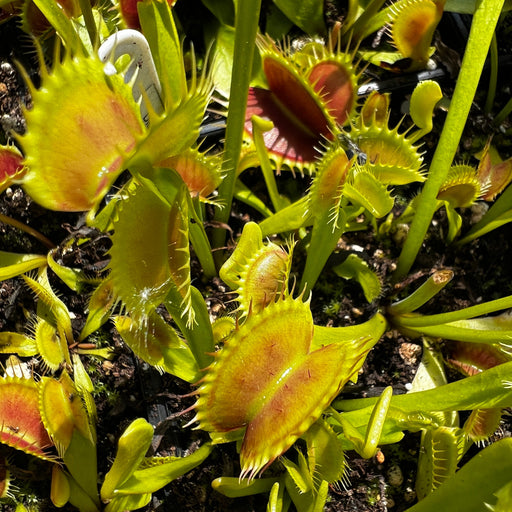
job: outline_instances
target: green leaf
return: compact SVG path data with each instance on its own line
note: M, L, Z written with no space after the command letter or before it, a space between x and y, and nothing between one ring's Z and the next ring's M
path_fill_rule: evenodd
M336 224L330 223L331 212L325 210L322 214L315 218L311 235L311 240L308 248L306 261L303 273L301 279L300 288L308 292L312 290L328 259L338 242L345 229L346 219L346 215L343 209L340 209L339 215Z
M401 409L406 412L420 409L426 412L431 411L471 410L479 408L504 408L512 406L512 389L505 387L503 383L510 380L512 369L512 362L507 362L484 371L474 376L470 377L429 390L420 392L394 396L391 405ZM368 398L366 399L342 400L335 402L334 407L347 411L353 411L367 407L376 403L377 398Z
M235 32L233 27L225 24L220 24L211 40L214 42L214 61L212 67L212 77L216 90L220 92L224 97L228 98L230 90L232 69L234 50L234 44ZM219 5L227 5L224 3L215 3Z
M234 498L269 492L273 487L276 482L276 478L265 478L249 480L232 477L219 477L212 481L212 488L224 495L230 498Z
M435 510L463 510L467 512L480 512L486 509L486 504L493 506L497 501L495 493L510 482L512 471L512 438L506 438L490 445L475 456L466 464L451 478L426 498L407 510L407 512L431 512Z
M63 457L64 462L71 475L80 487L95 505L99 508L99 499L97 487L97 481L98 477L96 463L96 446L90 439L83 436L79 431L75 429L72 436L71 441Z
M197 288L191 286L191 306L195 313L195 325L188 325L187 319L180 316L182 310L173 288L166 298L164 305L171 315L174 321L184 336L198 364L199 368L205 368L211 364L215 347L215 341L213 337L213 333L208 310L204 298Z
M40 271L40 272L37 280L25 275L22 276L23 280L36 295L39 299L37 311L37 315L52 324L57 330L60 340L62 353L66 354L66 361L70 364L67 344L73 342L73 335L70 314L68 308L52 289L49 282L47 272L47 266Z
M300 2L293 0L274 0L275 5L297 26L310 35L321 35L325 34L324 12L324 2L321 0L304 0Z
M100 508L99 503L95 500L88 494L84 490L72 476L68 474L68 478L70 489L70 493L69 502L77 508L81 512L99 512Z
M187 91L186 79L181 45L170 6L167 1L154 0L146 2L138 2L137 7L142 30L148 41L162 87L164 103L167 111L173 110L185 98Z
M37 354L38 352L36 344L34 340L22 334L14 332L8 332L0 332L0 353L5 354L16 354L22 357L31 357Z
M72 290L80 293L83 289L86 278L82 270L66 267L58 263L57 262L54 257L54 249L48 252L47 260L49 266L56 275Z
M460 232L462 225L462 218L456 210L448 201L444 201L445 208L448 222L448 232L446 236L446 240L449 244L453 242Z
M165 159L174 156L191 147L199 137L199 130L210 98L211 86L209 82L198 84L198 90L189 93L173 110L164 112L161 116L150 116L150 126L145 136L138 141L133 156L125 166L135 169L146 169L148 164L157 165Z
M445 11L450 12L454 12L462 14L474 14L474 13L478 6L478 0L447 0L445 6ZM508 11L512 9L512 0L505 0L503 10L504 12Z
M250 188L246 186L239 180L235 183L234 197L237 199L253 208L257 211L262 214L263 217L269 217L274 214L269 208Z
M144 418L138 418L132 422L119 439L118 444L117 453L111 468L105 477L101 490L101 497L104 501L115 497L116 489L129 479L141 463L151 443L153 436L153 428Z
M67 342L61 339L56 328L51 324L42 318L38 318L34 326L34 337L37 350L41 357L45 366L54 372L60 369L69 359L69 352Z
M346 260L341 264L333 268L334 272L341 277L345 279L354 279L358 281L362 288L366 299L370 303L374 300L379 297L382 292L382 288L380 280L377 274L369 268L368 264L361 258L355 254L349 254Z
M283 501L284 490L284 486L283 482L276 481L273 485L270 492L269 500L267 505L266 512L282 512L284 508Z
M393 315L400 315L413 312L422 306L438 293L452 280L454 273L450 270L440 270L435 272L418 288L407 297L397 302L391 304L388 309L389 313Z
M423 433L418 463L418 470L415 489L419 500L420 501L437 489L442 483L450 479L455 473L457 468L458 452L458 439L460 436L460 430L448 427L441 427L427 430Z
M34 269L42 267L47 265L47 257L42 255L28 254L19 254L10 252L0 251L0 281L12 278Z
M126 316L116 316L113 323L125 342L135 353L139 357L156 368L176 376L190 383L196 382L200 377L200 371L197 363L188 345L181 339L173 328L169 325L157 313L151 313L140 326L134 319Z
M82 44L70 18L65 13L65 11L57 1L51 0L34 0L34 3L39 9L57 32L66 47L72 52L76 51Z
M193 199L187 191L189 190L181 175L175 170L171 168L154 168L144 173L143 181L147 177L151 183L155 185L158 190L170 205L180 201L182 205L182 211L189 214L189 220L188 225L189 235L196 254L200 261L204 273L206 277L212 277L216 275L216 270L211 251L211 247L201 218L198 213L199 210L194 203L198 198ZM187 202L186 207L183 201Z
M140 465L124 483L116 488L116 495L153 493L162 488L175 479L185 474L203 462L209 455L213 448L211 444L207 443L202 446L190 455L183 457L154 457L145 459Z
M302 197L302 198L287 206L265 219L260 224L260 228L264 237L289 231L293 231L312 224L313 222L313 215L309 210L309 200L307 196Z
M203 0L203 4L212 12L221 23L221 25L230 27L234 26L235 14L235 7L232 0L221 2L214 0Z
M363 171L355 173L353 179L346 184L344 190L344 195L352 201L368 210L374 217L379 218L383 217L390 212L394 204L394 200L384 184L381 183L372 173Z
M495 495L498 499L497 505L493 508L493 512L506 512L512 509L512 481L511 481L505 485L496 492L495 491Z
M369 349L378 342L388 327L386 319L382 314L376 313L371 319L361 324L342 327L326 327L316 324L313 337L312 347L317 348L333 343L345 344L352 345L354 360L349 364L354 365L352 376L356 375L360 368L356 362L358 359L357 352L363 345Z
M296 464L285 457L281 457L281 462L286 469L288 474L293 481L298 491L302 494L313 491L314 487L312 477L311 475L303 454L299 451L297 453L300 463Z
M252 71L252 66L255 50L255 43L261 4L261 0L244 0L237 5L235 20L235 41L234 46L233 69L231 77L230 93L226 132L223 165L225 176L219 188L218 199L225 208L216 211L215 220L221 223L228 223L237 176L237 167L240 157L243 135L248 94ZM225 234L224 230L216 230L213 235L213 244L215 248L224 245Z
M187 203L185 185L176 191L175 200L170 204L149 180L144 180L122 203L114 228L111 251L110 274L115 294L123 302L133 318L138 322L148 316L165 300L171 289L175 289L179 302L180 316L187 316L187 322L192 323L194 315L190 301L190 256L189 252Z
M503 327L512 328L512 320L505 315L500 315L501 319L492 317L475 319L475 317L486 315L510 308L512 308L512 296L508 296L485 302L461 309L445 313L430 315L410 314L399 317L401 322L403 321L405 326L414 328L428 326L434 326L448 323L453 324L460 321L464 321L471 319L488 322L487 329L494 330L500 329L504 331Z
M50 494L51 499L53 504L57 507L63 507L69 500L71 494L69 481L68 477L64 471L59 465L55 464L52 469L51 489Z
M88 307L88 313L86 321L80 334L79 340L83 340L88 336L100 328L110 317L115 304L115 295L113 292L113 284L111 280L107 278L100 282L93 292L89 300Z
M60 455L66 458L66 452L73 441L76 432L80 433L80 439L75 440L77 445L87 440L95 456L95 428L81 398L81 394L68 374L64 371L58 380L50 377L41 378L40 395L40 411L45 427L52 438Z
M447 384L447 379L445 373L444 366L440 352L434 349L428 338L423 339L424 348L421 361L415 376L413 380L411 388L408 392L418 392L438 387Z
M288 472L285 477L285 483L286 489L292 500L298 512L311 512L314 510L315 498L315 494L311 491L304 493L296 486L295 482Z
M307 448L308 462L310 470L315 479L319 478L332 484L342 480L347 468L342 443L338 436L324 420L320 417L308 430L303 436L306 440L307 444Z
M115 497L105 506L104 512L125 512L131 510L137 510L142 508L149 504L152 497L152 493L146 493L144 494L130 495Z
M438 83L432 80L428 80L419 83L415 88L411 96L410 103L410 114L413 121L420 129L419 134L414 134L413 142L432 130L432 120L434 108L439 100L443 97L441 89Z

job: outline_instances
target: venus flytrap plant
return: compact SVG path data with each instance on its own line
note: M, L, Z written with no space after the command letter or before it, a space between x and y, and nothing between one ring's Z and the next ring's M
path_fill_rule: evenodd
M50 209L65 211L91 210L97 206L123 168L123 153L134 149L137 136L142 135L143 127L129 88L119 76L106 77L103 70L103 64L98 58L83 55L73 58L67 56L62 64L56 64L50 75L43 67L42 76L45 89L37 89L29 83L35 107L26 113L27 133L19 140L26 153L25 164L28 168L23 183L25 190L41 204ZM61 136L62 122L56 119L48 119L48 112L58 96L63 109L69 109L68 122L80 127L80 131L67 129L70 136L63 141ZM76 103L77 95L89 96L93 90L96 97L96 105L87 112L85 106L77 109ZM60 155L42 148L61 146ZM54 128L49 134L46 129L47 123ZM50 168L53 181L47 178Z
M440 506L464 506L466 510L476 511L481 510L484 504L497 504L498 500L496 495L509 484L510 463L510 451L512 443L509 438L497 442L486 448L466 464L448 481L436 491L409 509L409 512L424 512Z
M153 437L153 427L144 419L138 418L129 425L119 439L116 456L109 471L106 475L100 491L102 501L107 504L104 510L112 512L119 512L141 508L151 500L152 493L166 485L174 479L189 471L202 462L210 453L212 449L210 445L204 445L189 456L183 457L145 457Z
M5 146L0 146L0 167L1 171L0 180L0 192L2 192L15 180L20 178L24 170L23 163L23 157L19 150L14 145L9 145Z
M332 139L332 133L337 125L341 126L346 124L356 105L358 75L352 63L353 56L336 48L328 48L321 44L311 43L295 53L289 48L278 48L272 40L261 36L258 41L262 62L262 68L269 88L254 87L250 88L246 114L245 131L250 141L252 132L251 117L255 115L272 121L273 127L264 134L265 144L277 170L284 166L293 169L312 172L316 155L315 148L320 146L325 139Z
M422 437L422 451L419 459L416 486L418 497L420 501L433 492L445 481L449 481L455 474L458 464L471 445L488 439L498 428L503 412L502 404L493 408L491 400L487 400L483 408L476 405L463 425L460 428L456 417L444 415L444 421L424 426ZM463 340L449 343L449 363L467 375L474 375L500 364L507 364L510 360L507 341L510 335L507 329L508 312L501 315L471 320L458 320L451 324L438 324L422 334L447 339ZM414 316L413 310L431 297L451 279L451 272L441 272L434 275L419 289L406 299L389 307L404 316ZM471 318L473 314L485 313L493 310L492 302L483 304L481 309L468 308L469 314L463 310L454 312L457 318ZM426 371L432 374L431 389L442 389L446 383L444 376L436 379L433 373L439 366L430 364ZM477 330L485 325L483 332ZM412 390L419 392L424 387ZM493 337L498 331L500 336ZM414 337L409 331L409 336Z
M249 223L244 227L243 236L239 239L236 249L220 269L220 278L237 293L238 310L243 317L251 313L257 313L262 310L279 295L286 294L292 258L292 250L287 251L271 242L263 244L261 231L257 224Z
M61 59L57 58L51 70L42 71L44 87L37 89L29 82L35 108L27 112L27 133L20 138L29 175L24 185L34 198L47 207L65 211L88 210L90 222L113 181L126 166L133 166L134 177L108 209L108 218L101 214L99 220L105 227L114 229L112 253L112 270L95 298L99 302L82 338L104 322L119 300L133 316L119 318L117 324L135 350L156 366L175 373L189 381L197 380L198 365L206 366L213 348L210 324L203 299L190 287L190 269L189 238L197 242L207 269L214 270L205 234L188 189L179 174L172 170L152 170L151 165L166 160L179 168L179 162L168 160L190 146L197 136L199 124L210 93L209 82L206 75L185 84L181 46L170 30L167 42L173 44L176 52L155 52L158 66L182 69L171 81L162 82L166 112L159 114L148 104L150 127L146 130L140 119L139 107L133 100L131 88L120 75L105 75L103 62L77 45ZM44 398L41 413L66 467L65 472L56 471L52 497L59 506L69 501L85 511L99 510L100 505L96 487L95 438L77 404L82 403L81 395L69 377L60 381L46 376L41 382ZM56 372L63 365L72 368L68 345L73 343L70 317L66 307L52 292L46 277L46 265L41 258L10 258L10 274L27 271L36 264L42 267L39 281L24 275L25 281L41 299L39 313L43 318L35 326L35 353L40 353L48 367ZM67 140L68 146L56 152L57 130L45 135L48 151L39 152L43 116L55 99L57 94L69 122L79 127ZM138 481L164 485L170 480L167 469L170 460L149 461ZM167 7L147 7L141 19L149 33L162 22L170 28L171 18ZM178 337L173 329L156 316L155 308L164 302L192 345L192 349ZM109 506L110 511L136 507L135 498L124 498ZM73 282L77 275L70 276L51 259L47 259L67 282ZM152 225L155 214L168 220L156 234ZM58 179L53 184L43 179L50 166ZM34 352L24 341L16 338L23 354ZM143 219L149 229L138 232L132 228ZM140 493L138 504L151 498L151 491ZM148 247L149 252L126 258L136 247L141 253ZM190 217L198 226L191 235L189 228ZM93 110L89 110L91 95L98 99ZM51 350L50 344L60 343L60 351ZM173 136L173 130L182 130L181 138ZM82 91L77 97L73 93L73 89ZM192 129L185 133L183 123Z
M436 495L439 473L434 467L441 459L448 486L462 452L494 427L502 409L510 406L508 343L511 331L508 315L487 316L511 307L510 296L439 316L416 312L452 279L450 272L439 272L409 296L388 306L360 325L330 328L315 324L310 307L317 280L341 236L350 230L375 228L395 205L390 188L426 180L419 140L432 129L432 116L441 91L434 83L421 84L412 94L410 112L416 128L389 127L390 97L375 92L357 109L356 92L361 75L354 61L357 49L341 53L339 44L311 40L294 52L276 47L270 39L258 38L268 89L252 87L246 107L259 1L236 4L236 49L224 153L219 157L198 151L199 126L213 92L210 72L197 75L193 56L188 77L180 37L167 2L140 3L138 10L142 31L147 37L161 86L161 109L142 91L139 98L148 112L143 123L139 104L132 97L138 80L129 78L131 63L109 76L93 48L100 30L89 27L90 42L58 13L50 0L40 0L67 51L42 73L41 88L30 85L35 107L27 113L27 134L18 138L22 149L22 164L10 152L11 174L24 180L26 190L40 203L54 209L86 211L89 224L110 234L110 273L95 283L59 264L52 250L48 256L1 255L10 268L0 270L7 278L39 267L39 277L23 277L40 298L34 339L2 332L0 343L20 355L40 354L56 377L47 376L16 391L24 393L65 465L53 471L52 498L57 507L69 501L84 511L124 511L146 506L152 493L205 460L215 444L237 441L240 451L240 479L218 478L213 487L231 496L270 491L268 510L286 510L291 500L299 512L324 509L329 485L345 478L344 450L354 449L364 457L373 457L379 445L398 442L406 430L423 431L426 462L421 462L425 501ZM194 423L209 433L212 441L184 458L146 457L154 429L143 419L134 420L119 440L118 453L98 495L95 465L95 414L90 384L77 354L87 353L77 345L110 319L133 352L158 369L197 385ZM346 382L355 380L368 352L390 327L411 337L430 336L498 346L506 362L464 380L398 397L388 387L379 399L335 400ZM237 318L223 317L212 323L203 297L192 281L191 254L193 248L206 277L217 275L205 229L205 201L225 207L214 214L217 221L227 221L234 192L250 204L251 189L234 183L240 173L258 157L275 211L253 200L265 218L260 225L247 223L232 255L220 266L219 276L237 296ZM400 14L390 31L408 40L397 46L410 69L424 65L430 54L430 40L444 2L403 0L391 7ZM76 292L98 283L89 300L89 317L76 342L69 312L49 287L47 265ZM312 176L307 195L288 205L280 196L272 167L305 170ZM376 303L385 288L360 258L350 258L336 271L344 278L354 276L362 283L368 301ZM289 284L294 245L292 236L286 249L262 237L295 231L308 253L297 289ZM60 131L43 132L45 113L58 97L62 103L66 130L72 132L59 151ZM358 18L351 2L351 20L360 35L390 14L375 0ZM131 175L106 206L102 200L125 168ZM416 42L403 19L421 18L425 23ZM253 135L256 149L240 155L244 120L246 133ZM460 410L476 410L459 430L454 419ZM1 433L12 445L23 442L2 427ZM447 201L448 188L436 190L436 200ZM214 233L214 245L222 246L223 230ZM106 107L99 112L89 107L97 99ZM255 479L272 464L272 476ZM164 307L172 319L172 326L160 315ZM442 443L446 457L433 453ZM45 180L51 168L56 181ZM492 488L498 493L506 482Z
M456 311L431 315L423 315L416 313L403 314L389 317L390 322L402 331L413 337L423 335L470 342L499 343L504 347L508 346L511 333L510 324L510 316L507 312L494 316L485 316L511 307L512 297L508 296L501 299L490 301Z
M475 205L479 200L492 201L504 191L512 178L511 160L503 161L497 156L494 164L491 160L491 147L489 141L482 152L480 164L475 168L468 164L460 164L452 165L445 180L438 191L436 209L444 207L446 212L448 227L446 238L447 243L464 244L508 222L510 214L506 205L507 193L502 193L496 202L496 206L492 205L492 212L485 213L479 221L461 238L462 218L458 210ZM419 199L417 197L412 199L400 217L394 220L392 224L397 225L414 216Z
M316 162L311 187L306 196L283 208L260 223L264 235L311 226L311 238L307 249L308 253L300 286L312 289L329 256L343 233L350 230L354 220L363 213L367 222L386 216L393 207L394 201L387 187L391 185L401 185L425 179L421 170L422 158L413 142L428 132L432 126L432 112L437 99L438 87L425 83L411 99L411 111L419 129L411 135L411 129L399 134L399 125L392 129L388 128L389 112L389 101L386 96L375 93L369 96L363 105L358 117L350 121L349 139L355 142L360 151L364 152L366 161L360 165L354 156L351 160L347 155L348 149L343 147L345 136L342 132L340 138L328 144Z
M423 391L393 396L388 412L388 420L384 425L380 443L395 442L403 436L401 429L417 429L441 426L443 419L438 413L451 411L476 409L485 404L493 408L506 407L510 400L510 390L503 386L502 381L504 377L510 369L511 362L507 362L468 378ZM344 411L342 415L360 430L366 424L378 399L337 400L333 404L333 408ZM334 415L331 424L337 419ZM421 403L421 411L417 408Z
M423 241L436 206L436 197L452 163L478 82L497 21L504 1L498 0L488 0L483 2L476 7L473 19L470 36L454 93L444 128L429 171L429 178L426 182L417 205L417 211L408 236L397 264L396 279L403 277L410 269ZM492 12L492 16L487 15Z
M336 436L320 419L322 412L343 383L354 378L368 351L380 336L385 326L383 319L379 314L365 324L348 328L329 329L313 325L308 302L302 294L294 299L287 290L288 262L290 255L273 244L261 243L261 232L256 224L248 222L236 249L221 270L221 277L237 292L243 317L217 354L200 383L197 402L193 407L197 414L190 423L199 422L199 427L210 432L216 443L243 438L241 446L241 482L238 486L221 479L214 485L227 494L262 492L260 484L254 487L249 482L303 435L308 445L308 461L299 453L299 466L282 460L293 483L287 486L293 500L301 510L315 502L320 509L324 504L326 484L343 478L344 465L341 445L336 463L332 458L332 449L337 443ZM243 369L249 360L253 371L247 375ZM322 483L318 486L312 482L320 475ZM299 484L299 493L292 491ZM300 492L311 493L301 497Z
M508 186L512 177L512 161L510 158L504 161L499 156L488 141L484 149L477 170L476 176L484 191L482 198L486 201L491 201L495 200L486 214L463 235L460 239L456 240L456 244L463 245L481 236L498 227L510 222L509 196L512 192Z
M456 342L452 341L446 343L443 349L445 359L448 365L457 370L464 376L471 376L504 363L509 362L512 358L510 352L497 344L491 345L487 344ZM498 428L504 413L503 408L480 408L472 411L462 427L463 447L463 454L474 443L481 443L486 441Z
M32 376L10 377L6 376L1 379L2 391L1 417L3 422L2 433L2 442L37 457L52 463L58 463L57 454L66 464L66 474L58 470L54 471L56 482L53 487L56 503L64 504L69 500L80 506L82 510L98 510L99 503L96 487L96 458L94 426L91 419L91 411L85 407L82 400L83 392L78 390L65 371L58 380L46 376L37 382ZM71 488L63 482L73 482Z
M361 285L363 292L367 301L371 303L382 294L382 283L379 277L362 258L353 253L348 256L344 262L332 269L339 276L347 280L354 279Z
M460 423L459 414L455 411L438 415L441 422L438 426L425 428L422 432L421 444L416 481L416 491L419 499L422 500L433 492L444 482L449 482L456 472L458 464L473 444L485 443L498 429L504 411L501 407L483 409L479 408L473 409L463 424ZM410 394L446 385L447 381L441 360L441 354L435 343L427 343L422 362L413 382ZM475 375L479 372L511 360L506 358L493 357L489 346L457 342L458 352L465 361L453 361L464 375ZM451 349L454 359L458 358L455 351ZM472 366L470 361L475 362L477 366ZM463 357L466 351L470 357ZM455 342L449 343L453 347Z
M442 16L446 0L398 0L383 8L384 2L380 0L374 0L370 2L361 2L357 1L349 2L348 12L343 24L338 28L344 44L360 45L363 40L374 33L383 32L387 36L381 44L379 36L379 43L374 42L371 48L362 46L357 53L363 58L373 64L399 73L412 70L424 69L434 51L432 41L435 30Z

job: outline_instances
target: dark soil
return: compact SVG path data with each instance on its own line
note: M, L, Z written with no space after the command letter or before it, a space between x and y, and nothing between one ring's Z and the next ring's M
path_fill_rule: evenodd
M395 287L388 286L375 304L367 303L358 285L352 282L340 283L328 266L314 291L312 307L317 325L342 326L361 322L405 290L412 290L436 269L451 268L455 274L453 281L424 310L425 314L448 311L512 293L512 268L509 261L512 227L506 226L458 250L446 246L442 238L447 223L440 211L408 281ZM93 335L95 344L115 346L115 357L111 362L91 358L84 361L96 387L95 398L98 410L98 447L100 476L107 471L114 456L117 439L132 419L143 416L155 425L192 405L194 398L186 396L192 389L189 385L169 375L162 375L136 358L123 343L114 328L109 324ZM352 452L347 454L347 480L342 484L331 487L327 512L361 512L404 511L415 501L414 484L419 445L419 434L408 434L401 443L382 447L382 452L370 460L362 459ZM38 230L59 246L59 255L65 265L83 268L91 276L101 276L108 262L109 238L85 226L83 216L50 212L33 203L18 186L13 186L0 196L0 213L13 217ZM202 465L154 495L148 510L191 512L205 511L212 512L263 512L266 508L266 496L260 496L231 500L212 490L211 481L220 476L238 476L240 470L234 444L219 446ZM404 393L413 379L421 357L422 341L408 339L396 332L390 332L372 349L356 384L346 388L342 395L348 398L378 395L387 386L392 385L395 393ZM16 44L9 53L5 41L12 41L12 25L0 25L0 46L3 52L0 67L0 118L4 133L23 130L20 104L30 102L12 66ZM342 259L356 249L381 276L385 284L401 248L392 240L379 240L372 232L349 233L341 243L334 259ZM0 282L0 331L27 332L27 315L35 311L35 298L19 278ZM166 422L154 442L153 454L184 456L208 439L205 432L181 428L191 417L186 415ZM13 454L20 468L26 469L17 476L17 484L28 501L34 488L43 504L40 510L53 510L49 500L49 475L47 465L22 454ZM0 250L24 253L45 253L47 249L37 240L8 225L0 223ZM201 275L196 275L193 280L201 290L210 308L217 314L226 312L234 305L226 305L230 298L221 280L201 281ZM84 322L88 294L75 294L52 275L52 283L74 316L73 326L78 334ZM234 206L232 221L234 239L240 233L242 225L253 216L239 205ZM472 138L483 126L475 121L468 127L467 144L472 146ZM505 421L497 436L511 436L511 424ZM37 373L43 372L36 359L28 361ZM426 144L427 151L435 145L435 138ZM5 505L2 510L9 512L15 508ZM40 475L40 481L33 482L34 475Z

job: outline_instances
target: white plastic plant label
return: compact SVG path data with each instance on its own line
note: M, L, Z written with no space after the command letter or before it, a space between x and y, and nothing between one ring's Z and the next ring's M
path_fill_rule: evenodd
M161 97L161 86L147 40L140 32L130 29L124 29L108 37L100 47L97 54L105 64L105 74L112 75L117 73L114 63L122 56L127 55L131 56L131 61L124 74L125 83L132 83L133 96L136 102L140 102L141 115L145 124L149 125L148 109L142 96L142 90L157 114L163 113L163 103Z

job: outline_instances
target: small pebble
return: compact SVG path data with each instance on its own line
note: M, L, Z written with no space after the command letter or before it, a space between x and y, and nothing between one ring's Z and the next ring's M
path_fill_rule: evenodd
M399 466L395 464L390 467L387 473L388 481L390 485L394 487L398 487L403 483L404 479L403 474L400 467Z
M405 342L400 345L399 349L399 353L401 357L407 365L415 365L418 361L421 356L422 350L421 346L414 343Z
M405 490L404 495L403 495L406 502L410 503L416 499L416 493L411 487L407 487Z
M5 61L1 63L0 68L1 71L6 74L10 74L14 72L12 65L8 62Z
M409 225L407 224L397 224L396 229L392 235L392 237L397 246L401 246L403 245L406 239L409 232Z
M474 224L481 220L481 219L485 214L489 208L489 207L485 202L481 201L473 204L470 208L471 213L470 224Z
M381 249L376 249L374 252L373 257L377 259L382 259L384 256L384 251Z

